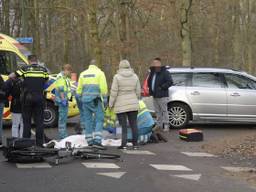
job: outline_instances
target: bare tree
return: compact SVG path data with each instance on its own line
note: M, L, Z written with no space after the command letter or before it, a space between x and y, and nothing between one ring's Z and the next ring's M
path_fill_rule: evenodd
M180 18L181 30L182 48L182 65L185 66L191 66L192 58L192 45L191 36L190 15L192 3L192 0L181 0L181 8L180 14L181 14Z

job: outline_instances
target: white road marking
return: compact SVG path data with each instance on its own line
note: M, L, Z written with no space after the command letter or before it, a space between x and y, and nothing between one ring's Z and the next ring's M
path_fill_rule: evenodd
M97 173L97 175L105 176L114 178L119 179L127 172L107 172L109 173L106 172L104 173Z
M158 170L174 171L191 171L193 170L189 168L182 165L177 165L161 164L150 164L150 166L151 166Z
M35 163L27 164L29 163L24 164L20 163L18 163L16 164L17 168L26 168L24 169L33 168L51 168L52 166L47 163Z
M218 156L209 153L199 152L181 152L181 153L191 157L216 157Z
M199 174L185 174L181 175L171 175L169 176L176 177L190 180L198 181L201 177L203 175Z
M245 167L220 167L223 169L230 172L243 172L256 171L256 169L255 168Z
M85 167L90 168L97 168L112 169L117 169L121 168L117 165L113 163L82 163Z
M123 153L137 155L155 155L155 153L149 151L143 150L123 150L122 149Z

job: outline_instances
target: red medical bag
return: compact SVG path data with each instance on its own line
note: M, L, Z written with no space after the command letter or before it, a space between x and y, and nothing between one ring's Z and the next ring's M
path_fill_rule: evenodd
M195 129L181 129L179 132L179 137L181 140L190 141L202 141L203 139L203 132L201 130Z

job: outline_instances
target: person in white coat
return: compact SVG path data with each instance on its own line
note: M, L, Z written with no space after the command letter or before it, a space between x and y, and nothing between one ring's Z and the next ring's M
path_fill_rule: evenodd
M141 92L141 87L139 79L132 69L128 60L122 60L119 65L119 69L116 75L114 76L110 94L109 105L110 108L114 108L114 110L117 115L119 122L122 127L122 143L119 149L127 149L127 127L128 129L127 123L127 119L128 119L130 126L132 130L132 136L133 148L135 149L139 148L137 143L138 137L137 118L139 107L139 100Z

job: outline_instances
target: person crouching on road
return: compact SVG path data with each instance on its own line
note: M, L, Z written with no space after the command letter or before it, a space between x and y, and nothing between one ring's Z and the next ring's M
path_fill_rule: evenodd
M171 74L167 71L165 66L162 66L160 58L155 58L152 63L152 65L150 68L150 72L148 80L148 84L150 96L153 96L153 103L156 114L157 120L157 124L158 128L165 131L169 131L169 118L167 106L169 97L169 90L168 92L169 87L171 87L173 83L172 79Z
M137 116L139 108L139 100L141 92L141 88L139 79L132 69L128 60L122 60L119 65L119 69L116 75L114 76L112 85L111 90L109 102L109 107L112 108L114 107L115 112L117 115L119 122L122 127L122 145L117 149L127 149L127 118L128 118L130 126L132 129L132 137L133 148L136 149L138 148L138 142L137 144L138 137L137 120Z
M149 111L146 105L143 100L140 100L139 103L139 112L137 117L138 131L139 139L138 137L138 142L142 144L148 143L150 139L150 137L152 133L152 129L155 123L152 116Z
M79 78L77 90L77 98L81 99L83 109L80 118L84 122L85 128L85 137L87 141L89 146L93 146L103 148L102 143L102 136L104 117L104 107L107 103L107 97L108 89L105 75L103 71L96 66L96 61L92 60L89 66L89 68L81 73Z
M5 87L7 96L11 96L11 104L10 111L12 114L12 137L22 138L23 136L23 121L22 114L21 99L20 97L23 84L23 81L19 78L15 78L11 79L10 77L5 83Z
M66 125L67 125L68 109L68 103L71 99L72 97L71 90L71 86L70 77L72 70L72 66L69 64L65 64L63 67L63 71L62 71L57 75L57 79L55 83L55 90L56 88L55 95L55 102L58 107L59 117L58 121L58 125L59 139L63 139L68 136Z

